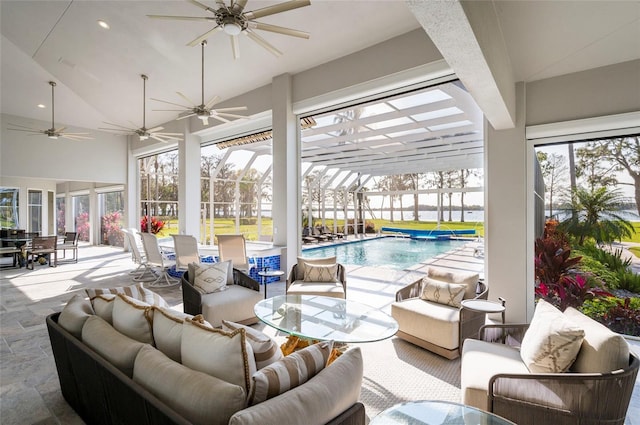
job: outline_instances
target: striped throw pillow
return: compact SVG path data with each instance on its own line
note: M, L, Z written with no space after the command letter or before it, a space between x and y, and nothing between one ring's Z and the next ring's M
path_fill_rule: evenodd
M227 321L222 319L222 330L229 332L245 328L247 341L252 347L257 369L259 370L283 358L284 357L277 343L269 336L249 326Z
M332 341L323 341L293 353L253 374L253 385L251 394L249 398L249 405L254 405L277 396L308 381L318 373L324 369L331 354L333 343Z
M168 308L169 304L159 295L143 287L144 286L140 283L124 287L102 288L86 288L85 291L90 300L93 302L94 298L99 295L114 294L123 294L135 299L143 301L148 304L160 307Z

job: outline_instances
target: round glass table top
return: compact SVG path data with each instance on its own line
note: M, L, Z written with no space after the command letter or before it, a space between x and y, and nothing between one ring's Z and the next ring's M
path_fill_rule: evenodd
M382 412L373 418L369 425L515 425L514 423L491 413L483 411L473 407L451 402L441 401L425 401L408 402L396 405Z
M398 324L391 316L376 308L350 300L312 295L280 295L258 302L253 309L259 319L268 325L288 334L308 339L327 340L343 343L356 343L371 342L385 339L394 335L398 329Z

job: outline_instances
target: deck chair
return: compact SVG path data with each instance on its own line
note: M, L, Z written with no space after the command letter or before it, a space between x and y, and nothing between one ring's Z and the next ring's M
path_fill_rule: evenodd
M31 246L26 249L27 268L29 268L29 263L31 263L31 269L34 270L34 264L37 258L42 255L48 256L49 260L48 262L50 267L57 267L57 252L56 248L57 240L57 236L44 236L42 237L34 237L31 242ZM55 260L51 261L51 253L54 259Z
M195 263L200 264L200 257L198 251L198 247L196 237L189 235L177 235L173 234L172 237L174 242L176 269L176 271L187 271L189 263Z
M141 238L137 232L135 232L131 229L122 229L122 231L125 236L129 248L131 252L133 262L138 265L136 269L129 272L129 274L133 276L133 280L137 282L153 280L155 279L155 275L146 266L146 258L144 254L144 249Z
M66 250L71 250L74 256L69 260L73 260L76 264L78 260L78 232L66 232L63 242L57 244L56 249L58 250L62 250L63 254L62 258L65 259L66 257Z
M180 280L172 277L168 274L168 270L171 266L175 265L175 261L165 259L160 250L156 236L146 232L140 234L142 238L142 243L145 251L146 261L145 268L155 274L156 278L155 280L150 282L148 286L163 287L173 286L179 284Z
M219 261L221 262L231 260L234 268L242 271L246 273L250 268L249 261L246 252L246 242L244 236L241 234L224 234L222 235L217 235L219 255Z

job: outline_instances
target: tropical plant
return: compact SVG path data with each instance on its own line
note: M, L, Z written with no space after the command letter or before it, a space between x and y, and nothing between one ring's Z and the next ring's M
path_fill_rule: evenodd
M580 246L584 245L585 241L592 238L598 243L611 243L624 237L631 237L635 232L633 225L618 213L626 203L620 191L601 187L591 191L579 188L574 193L570 216L560 224L560 228L576 238Z
M76 231L78 234L78 240L83 241L89 241L89 235L90 227L89 216L88 212L81 212L76 218Z
M627 298L623 299L612 297L605 297L586 301L580 309L583 313L606 326L613 331L629 335L640 336L640 298Z
M124 246L124 237L121 231L122 225L122 213L118 211L114 211L114 212L106 214L102 217L102 227L104 234L104 240L111 245L118 246Z
M141 228L141 232L145 233L146 232L150 231L150 233L155 234L159 233L164 227L164 222L160 220L155 217L151 217L150 226L150 230L148 230L148 216L144 215L142 218L140 224Z
M536 281L545 285L552 285L556 284L574 268L580 261L582 257L575 257L571 258L571 250L568 245L564 243L560 240L552 237L538 238L535 242L535 273Z

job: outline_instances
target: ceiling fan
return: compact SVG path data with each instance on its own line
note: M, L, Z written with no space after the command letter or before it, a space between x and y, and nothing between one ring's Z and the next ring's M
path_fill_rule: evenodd
M142 127L138 128L130 128L117 124L105 122L105 124L121 128L116 129L104 128L98 128L103 130L118 131L132 134L136 134L139 136L139 140L143 141L146 140L150 137L163 143L167 143L171 140L179 141L183 139L179 137L182 133L164 133L159 131L164 127L160 126L149 129L146 128L146 81L148 77L142 73L141 77L143 80L143 120Z
M249 117L228 113L230 112L246 110L246 106L211 109L215 104L220 101L220 96L214 96L210 101L205 104L204 99L204 48L206 45L206 39L200 42L202 51L201 55L202 59L201 72L201 87L202 91L201 98L201 104L198 105L183 94L179 92L175 92L193 106L187 106L158 99L150 99L152 100L178 106L184 109L156 110L154 111L166 111L189 112L180 116L176 119L179 120L194 116L202 120L203 125L209 126L208 118L213 118L225 123L230 122L228 118L247 119Z
M52 81L48 81L52 88L52 101L51 105L52 111L52 124L51 128L45 130L41 130L21 125L8 123L9 126L19 127L21 128L7 128L8 130L17 131L21 131L36 134L43 134L51 139L64 138L72 140L89 140L94 138L86 136L91 133L64 133L65 127L56 128L54 122L54 114L55 110L54 105L54 90L56 83Z
M280 26L262 23L254 20L264 17L307 6L311 4L310 0L293 0L251 11L243 12L248 0L231 0L228 6L224 0L216 0L217 8L213 9L195 0L186 0L192 4L213 14L213 16L194 17L186 16L146 15L151 18L199 21L209 21L215 23L215 27L186 44L193 47L217 31L224 31L230 38L234 60L240 56L238 40L238 35L242 33L246 35L255 42L276 56L282 56L281 52L253 30L260 30L308 39L309 33Z

